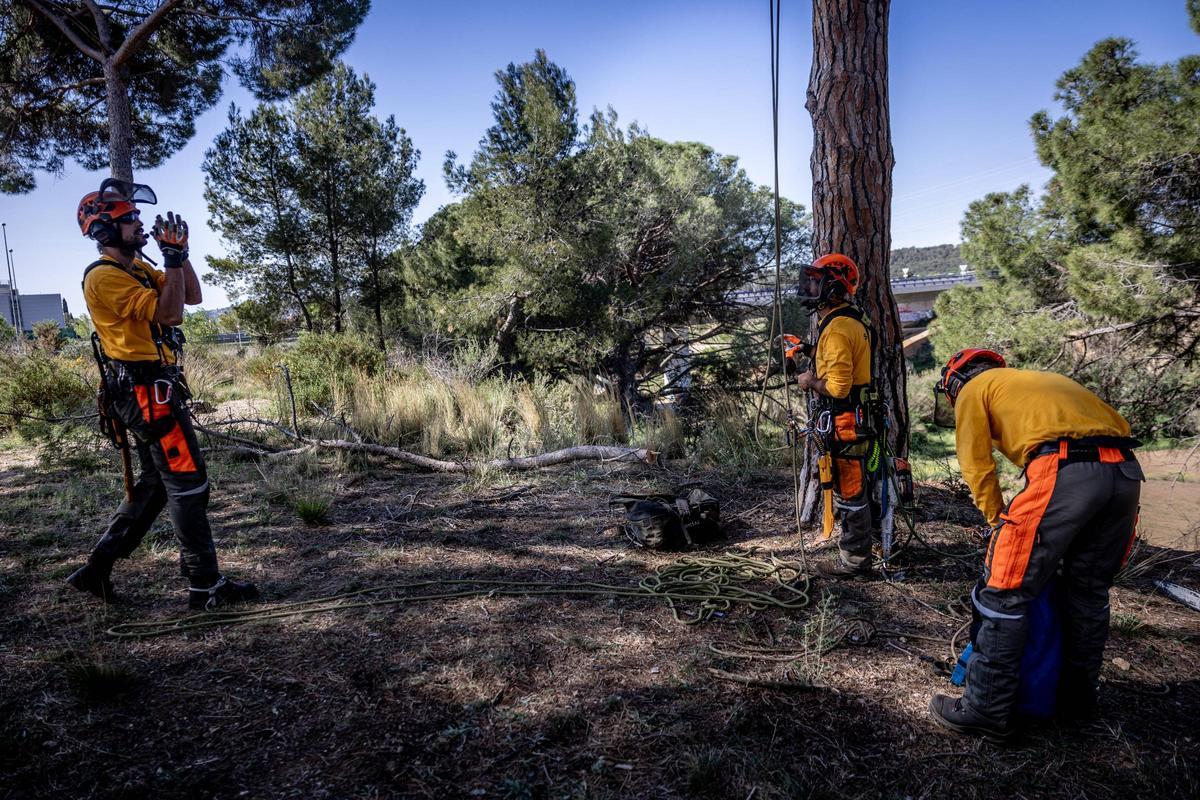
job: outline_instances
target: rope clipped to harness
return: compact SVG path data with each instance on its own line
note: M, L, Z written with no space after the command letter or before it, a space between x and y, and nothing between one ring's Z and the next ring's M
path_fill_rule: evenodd
M387 584L296 602L236 611L217 611L164 620L116 624L105 632L112 638L139 639L177 633L193 633L208 628L234 626L351 610L472 597L591 596L624 597L666 600L676 620L687 625L708 621L741 605L756 610L797 610L810 604L809 584L800 564L753 550L734 551L718 556L688 556L662 567L636 585L583 582L573 584L476 578L446 579ZM689 614L685 607L694 602L696 609Z

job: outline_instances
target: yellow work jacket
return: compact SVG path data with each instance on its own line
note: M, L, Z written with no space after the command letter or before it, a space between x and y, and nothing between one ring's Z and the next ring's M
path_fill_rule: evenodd
M852 387L871 383L871 359L869 335L864 325L854 317L842 316L832 320L819 336L816 349L814 372L817 378L826 381L826 389L831 396L840 399L847 397ZM832 313L849 305L844 303L827 312Z
M992 526L998 524L1003 502L992 453L993 446L1018 467L1025 468L1035 447L1046 442L1095 436L1129 437L1131 427L1120 414L1087 389L1067 377L1053 373L1007 368L988 369L968 381L961 390L955 402L957 456L963 476L971 491L974 502Z
M151 267L140 259L134 259L131 271L109 258L101 258L102 263L89 271L84 280L84 298L105 354L110 358L125 361L160 361L160 353L151 336L151 323L157 309L159 295L166 280L164 273ZM140 282L134 273L142 274L155 288L148 288ZM174 355L165 347L163 355L168 363L174 361Z

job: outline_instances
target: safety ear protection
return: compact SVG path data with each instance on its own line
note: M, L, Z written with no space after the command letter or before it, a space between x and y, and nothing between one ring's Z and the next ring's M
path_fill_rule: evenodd
M938 389L947 395L952 404L956 400L957 396L968 379L961 373L947 367L943 369L941 378L938 384Z
M119 240L119 233L115 226L111 223L100 221L93 223L89 229L88 235L102 246L116 246Z

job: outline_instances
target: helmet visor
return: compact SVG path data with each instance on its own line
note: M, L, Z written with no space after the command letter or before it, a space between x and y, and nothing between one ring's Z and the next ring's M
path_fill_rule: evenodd
M108 178L103 181L99 190L99 198L102 202L123 201L134 203L157 204L157 197L152 188L147 185L134 183L114 178Z
M956 419L953 405L945 389L939 385L934 387L934 399L933 422L936 427L955 429Z
M816 310L823 302L825 285L824 276L820 270L815 270L811 268L806 268L798 286L797 298L801 305L810 310Z

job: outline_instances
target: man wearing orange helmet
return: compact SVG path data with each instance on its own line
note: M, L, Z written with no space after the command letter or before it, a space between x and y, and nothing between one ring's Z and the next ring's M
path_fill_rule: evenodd
M141 469L135 484L127 481L126 496L85 565L67 578L71 586L107 601L114 599L110 575L116 559L130 556L164 507L168 508L180 546L181 573L189 579L189 605L195 609L206 609L258 596L253 584L224 577L220 574L207 514L209 484L205 463L194 433L186 403L190 396L181 368L182 336L175 326L182 322L184 305L201 303L201 286L188 258L188 224L172 213L157 217L152 233L162 253L164 272L151 267L141 252L148 239L140 219L139 203L157 203L150 187L110 178L80 200L76 218L83 235L96 241L101 257L86 268L83 279L84 297L96 329L92 344L102 376L102 416L115 431L114 442L129 447L125 432L132 433Z
M936 721L953 730L1001 741L1011 735L1018 687L1018 671L1028 632L1030 607L1062 565L1057 587L1063 633L1062 664L1057 693L1058 714L1070 717L1089 717L1095 714L1097 685L1109 620L1109 589L1133 546L1142 472L1132 451L1139 444L1120 414L1083 386L1059 374L1008 368L1002 356L990 350L970 349L954 354L935 387L935 423L956 428L957 458L975 503L992 528L983 575L971 594L979 623L967 669L965 694L961 699L935 694L930 707ZM1025 487L1004 507L992 453L994 447L1024 471Z
M831 447L825 457L832 459L832 490L842 521L838 559L818 565L818 570L827 577L850 577L871 575L873 537L878 528L879 511L873 507L874 476L867 464L875 443L871 357L871 335L863 315L851 302L858 285L859 271L854 261L841 253L822 256L805 269L805 290L800 300L818 315L818 332L814 355L814 369L797 376L798 386L814 393L813 411L827 422ZM829 495L825 499L827 516L832 513Z

